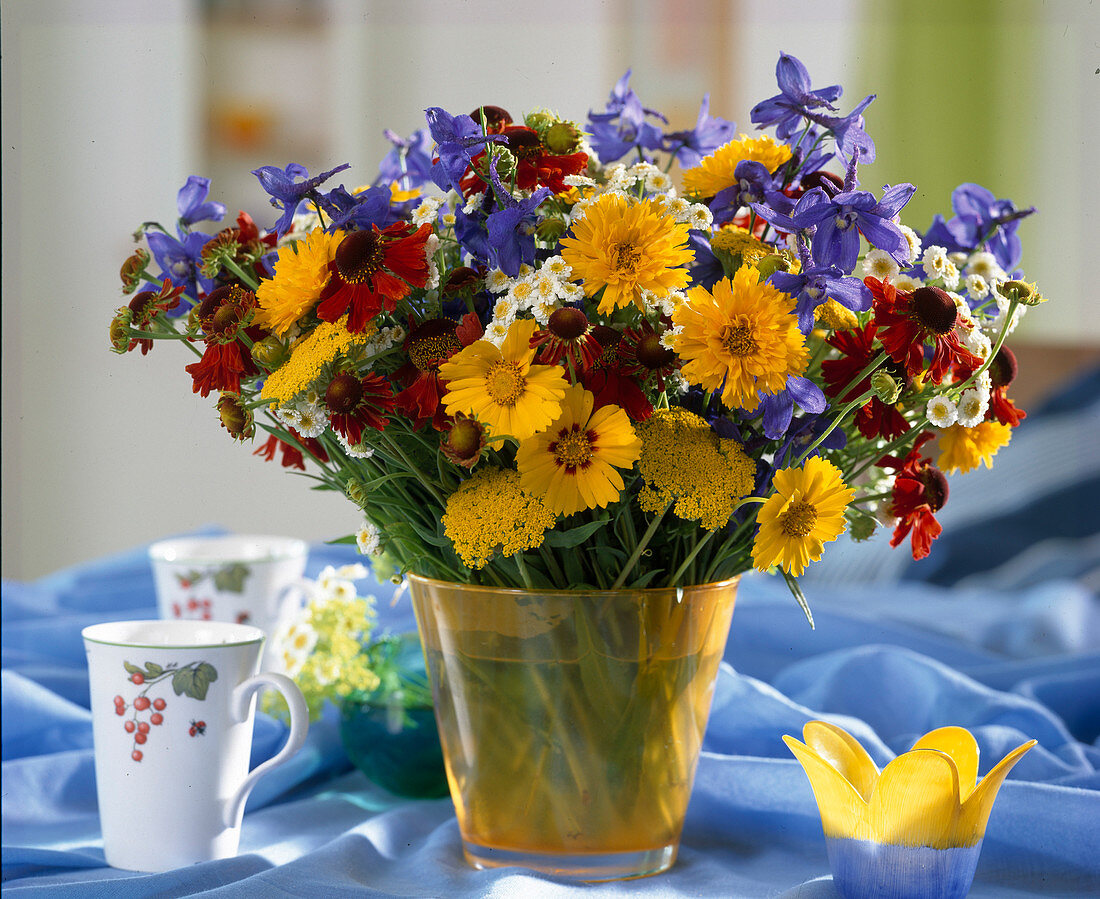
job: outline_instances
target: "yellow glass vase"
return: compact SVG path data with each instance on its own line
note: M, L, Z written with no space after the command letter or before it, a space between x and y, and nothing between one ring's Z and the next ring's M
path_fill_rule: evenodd
M701 744L736 597L737 580L683 588L602 591L519 590L452 584L410 575L409 584L432 687L449 783L468 862L478 868L517 865L582 880L606 880L642 876L666 870L675 860Z

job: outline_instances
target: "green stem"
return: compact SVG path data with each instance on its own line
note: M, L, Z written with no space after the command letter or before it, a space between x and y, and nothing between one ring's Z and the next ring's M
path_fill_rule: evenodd
M619 575L613 584L611 589L615 590L620 589L636 565L642 554L652 538L656 534L658 527L671 505L671 500L659 515L655 516L625 564Z
M259 282L255 276L245 272L234 260L226 258L223 262L224 267L234 274L254 291L258 288Z
M840 413L836 416L827 429L805 450L796 463L795 467L800 467L808 457L850 413L854 409L860 407L875 395L874 391L867 391L861 396L844 406Z

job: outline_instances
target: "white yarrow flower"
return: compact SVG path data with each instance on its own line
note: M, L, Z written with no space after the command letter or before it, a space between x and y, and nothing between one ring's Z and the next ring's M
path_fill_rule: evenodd
M510 322L514 320L518 310L518 305L515 299L510 293L498 298L493 307L493 317L497 320Z
M984 396L977 390L972 388L964 391L959 398L957 422L961 425L968 428L976 426L984 420L988 407L988 395Z
M575 175L567 175L563 178L563 182L566 186L580 188L588 188L596 186L596 182L593 178L586 176L577 174Z
M709 231L713 224L713 212L704 204L691 204L686 219L686 221L692 229L704 231Z
M934 396L928 403L926 409L926 416L933 425L939 428L947 428L955 423L957 416L957 406L948 396Z
M553 277L559 280L567 279L571 275L572 271L571 266L567 264L562 256L557 255L549 258L542 264L540 271Z
M479 192L472 195L467 199L463 208L463 212L468 215L472 213L480 207L485 197L485 192Z
M672 178L666 173L654 166L654 170L646 176L645 181L646 190L653 193L658 193L662 194L667 193L675 187Z
M494 320L488 325L482 338L498 347L501 346L508 333L510 321L506 321Z
M322 406L318 404L309 404L298 407L298 424L295 429L305 437L315 438L324 433L329 423L329 419Z
M946 249L940 246L932 245L925 249L922 259L922 268L928 278L937 279L942 277L945 269L949 262Z
M353 458L370 458L374 453L374 448L362 441L357 444L351 444L343 433L339 431L334 430L334 434L346 453Z

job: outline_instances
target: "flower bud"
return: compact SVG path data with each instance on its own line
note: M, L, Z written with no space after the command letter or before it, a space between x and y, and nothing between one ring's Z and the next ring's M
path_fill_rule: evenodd
M254 344L251 351L252 357L257 364L269 371L273 371L285 362L288 357L287 348L279 339L272 335Z
M485 430L477 420L459 414L439 447L446 458L458 465L471 469L479 459L486 444Z
M120 274L123 285L123 294L131 294L141 282L143 275L151 257L148 251L143 248L139 248L121 265Z
M755 264L760 276L761 281L778 271L787 272L791 271L791 260L783 254L779 253L770 253L757 260Z
M1010 301L1015 301L1027 306L1035 306L1047 300L1040 294L1035 284L1015 279L1001 283L997 288L999 293Z
M485 105L475 109L469 114L473 121L480 126L484 123L485 129L488 134L498 133L513 122L512 116L502 107L491 105Z
M128 332L133 316L132 310L126 305L118 309L110 324L109 335L111 346L111 351L120 354L125 354L130 348L131 339Z
M902 390L902 385L888 372L880 369L872 374L870 380L871 386L879 400L886 405L892 405L897 402Z
M548 217L541 220L538 224L535 231L536 236L539 240L548 242L555 241L563 235L567 229L566 223L559 218Z
M362 509L365 509L368 503L368 490L366 486L363 482L353 478L348 481L345 487L345 492L347 496L351 501Z
M851 539L857 542L861 542L868 539L873 535L877 528L877 523L875 519L869 516L861 515L849 521L849 527L848 532Z
M560 155L572 154L579 150L582 133L575 123L567 121L557 121L542 133L542 139L546 148L551 154Z
M239 394L226 391L221 394L216 406L222 425L234 439L242 441L254 437L255 429L253 413L245 407Z

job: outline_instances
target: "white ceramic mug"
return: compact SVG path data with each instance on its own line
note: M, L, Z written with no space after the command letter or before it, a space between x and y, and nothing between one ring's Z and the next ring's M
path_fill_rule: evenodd
M106 862L113 867L150 873L236 855L245 801L259 777L287 761L301 748L308 730L308 711L300 690L289 678L272 672L258 673L265 635L257 627L221 621L119 621L93 625L82 630L88 660L97 788ZM274 757L249 772L256 694L268 686L280 690L290 710L290 731L285 745Z
M165 540L153 544L149 550L155 581L159 616L164 619L214 620L256 625L271 636L286 621L293 617L309 597L313 584L303 577L308 553L308 543L299 539L274 536L228 535L212 537L191 537Z

